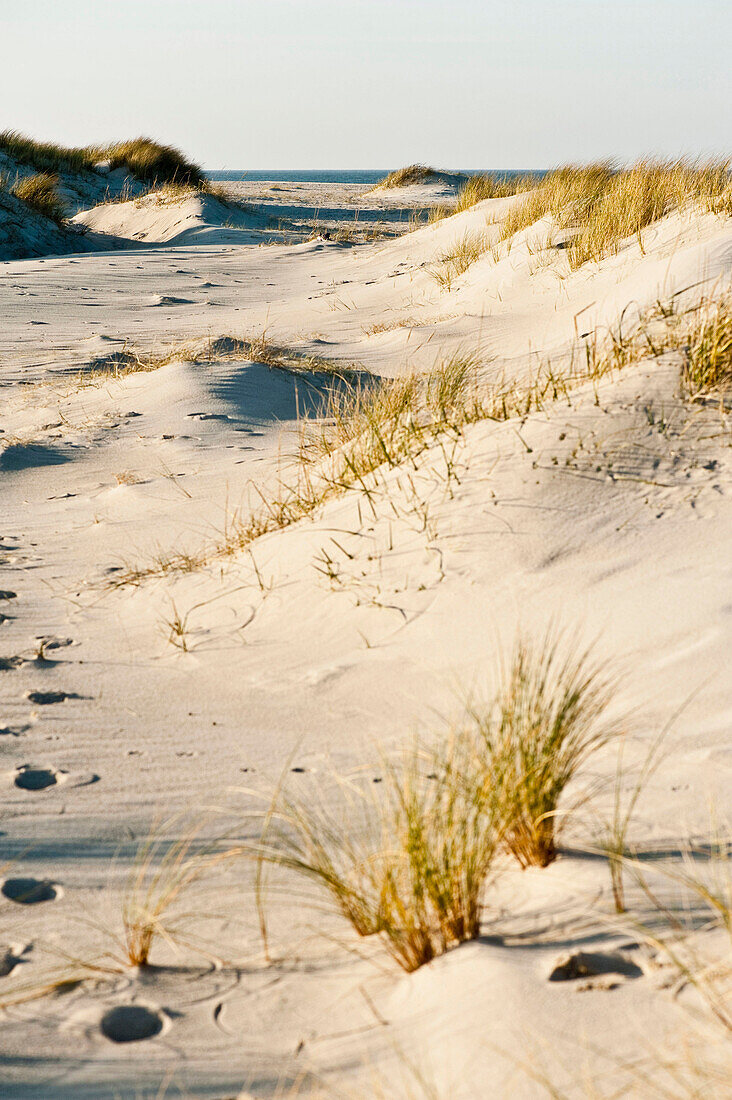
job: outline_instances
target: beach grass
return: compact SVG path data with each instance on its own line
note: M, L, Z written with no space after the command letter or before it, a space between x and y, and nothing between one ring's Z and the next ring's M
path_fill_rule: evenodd
M587 650L578 649L551 628L544 637L533 642L519 637L509 664L503 670L501 687L489 706L472 706L468 712L484 748L483 773L490 788L500 776L501 812L506 846L522 867L545 867L556 858L558 837L571 807L560 806L565 790L588 759L620 732L617 724L606 717L617 685L605 667Z
M40 172L60 173L65 172L81 173L91 171L101 162L106 162L110 169L120 168L146 183L161 185L171 183L205 188L207 182L202 170L177 149L145 137L103 145L69 148L53 143L41 142L13 130L6 130L0 133L0 151L21 164L30 166Z
M413 164L390 172L374 186L389 189L427 182L436 175L435 170L428 166L421 164Z
M507 175L480 173L469 177L459 190L453 212L457 213L471 208L478 203L487 199L504 198L530 189L536 186L537 178L529 174L515 175Z
M280 790L275 797L258 853L261 861L273 863L311 881L360 936L379 935L389 953L405 971L413 971L458 944L478 937L485 891L497 872L496 858L500 847L499 822L493 811L498 802L471 778L474 747L471 737L458 733L436 751L415 748L402 759L382 762L380 782L357 779L338 782L329 804L321 793L304 799Z
M12 194L30 209L39 214L50 219L58 224L62 221L65 215L65 209L58 193L58 177L48 172L41 172L31 176L17 179L10 189Z
M732 386L732 298L725 296L703 306L697 313L684 343L683 379L690 394L695 397L718 394L723 397Z
M442 289L451 290L454 281L468 269L488 248L487 240L483 234L466 232L447 249L440 253L429 272Z
M726 160L693 161L687 160L665 161L646 158L627 168L617 169L609 161L582 166L567 166L554 170L509 211L501 226L501 237L506 241L550 214L553 227L566 232L566 247L570 265L574 270L589 261L598 261L610 253L618 251L623 242L636 239L643 251L643 231L673 210L692 205L713 213L728 214L732 208L730 185L730 163Z

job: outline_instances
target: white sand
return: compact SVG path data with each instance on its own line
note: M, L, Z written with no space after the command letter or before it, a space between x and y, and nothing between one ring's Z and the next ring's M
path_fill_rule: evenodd
M613 257L570 274L562 251L538 263L531 230L497 264L487 252L446 292L430 277L429 264L465 231L487 231L514 200L493 201L399 239L354 247L319 241L283 246L252 245L251 226L221 226L214 203L175 207L111 206L84 216L95 229L156 243L154 247L10 262L0 267L0 515L0 588L16 594L0 604L0 720L4 801L0 854L8 878L33 877L57 883L55 900L0 908L0 941L17 961L0 989L53 977L67 956L89 960L110 946L96 925L118 929L121 890L136 844L155 817L212 807L248 812L290 759L293 789L321 790L329 769L378 768L378 749L404 745L416 730L439 732L470 689L487 691L497 656L520 628L541 632L552 617L624 663L623 702L638 711L627 762L635 764L677 709L668 758L647 787L632 832L633 841L668 850L709 831L709 798L722 818L730 811L731 479L728 421L716 409L690 408L678 396L678 358L652 359L523 421L469 427L453 454L459 480L445 493L445 456L437 446L412 471L391 470L370 512L355 492L332 501L311 520L263 538L246 553L192 573L116 590L105 584L123 563L146 563L158 551L195 551L221 534L231 513L257 504L256 486L271 481L310 391L308 381L246 361L181 362L115 380L108 358L128 346L159 349L175 339L256 336L392 376L464 349L491 355L494 376L523 376L541 355L563 365L577 336L700 282L708 289L729 280L732 258L730 223L709 216L671 215ZM0 1039L3 1097L84 1098L166 1095L266 1097L313 1070L337 1096L420 1096L410 1065L441 1095L459 1099L547 1095L520 1067L528 1062L577 1096L588 1095L581 1079L657 1049L675 1051L693 1027L687 995L676 997L647 953L627 948L633 976L548 983L553 964L569 950L611 952L631 941L612 923L607 866L578 852L593 841L590 813L568 831L560 858L547 870L508 871L487 900L485 939L455 951L411 976L396 970L377 943L358 941L340 919L303 904L303 884L284 880L270 898L273 964L263 960L249 864L223 868L193 892L194 928L216 960L158 943L151 972L107 975L5 1011ZM105 1011L134 1002L159 1014L162 1031L146 1041L115 1045L99 1029ZM50 771L57 782L37 791L15 786L26 767ZM169 645L165 623L187 615L189 653ZM612 751L590 765L590 778L613 775ZM326 551L341 578L332 586L317 568ZM61 703L32 702L28 693L61 691ZM107 373L91 382L78 372L107 362ZM256 835L256 822L242 818L237 835ZM402 319L405 325L369 335L372 326ZM35 656L40 637L54 640L41 660ZM414 511L420 500L429 504L429 523Z

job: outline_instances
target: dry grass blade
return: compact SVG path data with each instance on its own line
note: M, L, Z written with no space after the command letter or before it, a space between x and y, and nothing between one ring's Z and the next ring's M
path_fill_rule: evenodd
M682 984L693 986L701 996L712 1016L722 1027L728 1039L732 1036L732 859L732 846L729 829L722 833L714 827L709 843L703 846L691 845L684 854L681 867L661 869L662 877L675 886L680 895L680 905L673 908L659 900L657 888L651 889L642 863L637 860L626 862L659 917L665 918L668 934L660 934L646 925L637 925L645 941L674 967ZM712 947L699 942L699 931L712 936ZM688 914L689 919L679 918L678 908Z

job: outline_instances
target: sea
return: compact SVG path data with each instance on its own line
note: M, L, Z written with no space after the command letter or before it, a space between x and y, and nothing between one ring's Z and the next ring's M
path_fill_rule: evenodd
M209 179L216 182L233 182L240 181L257 182L261 181L274 182L286 182L373 185L385 177L390 169L370 170L330 170L326 169L312 170L271 170L212 170L205 173ZM514 176L529 174L543 175L544 171L525 170L499 170L462 169L451 170L467 176L483 172L503 178L510 178Z

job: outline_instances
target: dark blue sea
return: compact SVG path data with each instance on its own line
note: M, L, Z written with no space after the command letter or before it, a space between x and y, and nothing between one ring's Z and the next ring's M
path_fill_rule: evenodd
M388 174L389 169L371 170L330 170L326 169L314 170L273 170L213 170L206 173L210 180L221 182L250 181L321 183L373 185ZM483 171L503 178L530 173L534 174L533 170L512 170L508 171L480 170L463 170L457 170L462 174L469 175ZM536 172L538 176L544 172Z

